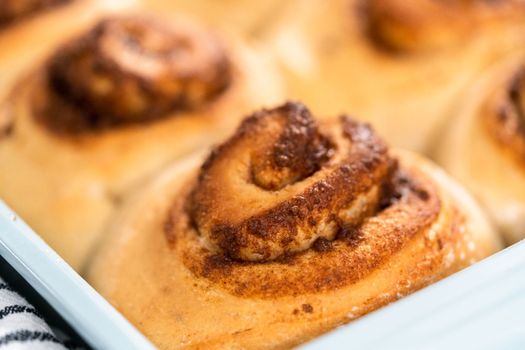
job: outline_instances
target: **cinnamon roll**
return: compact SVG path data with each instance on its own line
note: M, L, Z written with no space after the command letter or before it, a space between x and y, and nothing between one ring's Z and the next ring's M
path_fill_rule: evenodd
M499 247L498 238L478 207L464 190L429 161L406 151L390 150L370 126L346 116L317 123L307 108L299 103L287 103L281 107L256 112L245 120L231 138L213 150L199 168L202 157L191 157L169 169L133 197L111 223L103 247L97 254L88 272L88 281L160 348L286 348L296 345L438 280L496 251Z
M328 115L349 109L365 117L393 144L420 151L427 152L444 126L457 100L457 96L478 73L498 59L519 49L525 43L525 3L517 0L489 1L470 1L340 0L323 2L313 1L297 1L274 31L266 37L269 51L273 52L281 65L292 97L306 100L319 114Z
M60 47L40 67L16 84L9 96L0 106L0 118L3 131L0 137L0 195L75 268L80 268L102 232L102 228L127 191L167 164L186 154L211 144L233 129L241 115L252 108L271 101L279 95L279 84L271 66L237 41L220 37L189 19L181 17L168 23L155 17L135 16L105 18L88 31Z
M506 60L489 70L463 97L463 104L450 123L449 132L436 149L437 159L449 172L467 185L485 207L500 229L507 243L513 243L525 237L525 64L525 55L520 55Z
M61 42L85 29L102 16L121 10L132 7L134 0L114 0L110 1L96 0L0 0L0 96L6 93L10 86L20 74L29 69L47 55Z

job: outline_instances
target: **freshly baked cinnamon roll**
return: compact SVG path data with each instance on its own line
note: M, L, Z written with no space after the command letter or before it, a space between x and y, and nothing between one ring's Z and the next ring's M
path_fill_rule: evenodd
M135 195L109 225L107 238L89 270L88 281L160 348L286 348L296 345L438 280L496 251L499 247L497 236L477 206L465 191L429 161L406 151L391 151L371 127L346 116L317 123L305 106L299 103L288 103L278 108L256 112L245 120L232 137L213 151L199 168L201 156L189 158L169 169Z
M463 96L463 104L450 123L450 131L436 149L437 159L449 172L468 186L486 208L502 232L507 243L513 243L525 237L525 64L525 55L507 59L490 70Z
M80 32L102 16L120 10L131 7L135 0L115 0L111 1L95 0L0 0L0 96L6 93L11 83L22 73L36 64L60 43L69 37Z
M270 51L274 52L283 68L291 96L305 100L319 113L329 115L348 109L366 117L392 144L427 152L449 117L457 96L478 73L497 59L522 47L525 42L525 2L514 0L492 1L449 1L427 0L417 1L395 0L338 0L325 2L298 0L275 31L266 38Z
M183 18L168 22L151 17L129 16L108 18L101 21L90 30L62 46L34 72L18 82L7 99L0 106L3 133L0 137L0 195L74 267L79 268L95 244L103 226L128 190L162 167L187 153L211 144L233 129L242 113L270 101L279 93L279 84L270 66L246 48L234 42L222 39L190 20Z

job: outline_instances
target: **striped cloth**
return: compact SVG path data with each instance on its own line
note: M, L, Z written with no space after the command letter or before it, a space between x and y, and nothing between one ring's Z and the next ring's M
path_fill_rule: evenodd
M62 350L67 349L47 324L40 313L11 287L0 278L0 349L7 349L11 350L22 349L33 349L38 350L42 349L51 350Z

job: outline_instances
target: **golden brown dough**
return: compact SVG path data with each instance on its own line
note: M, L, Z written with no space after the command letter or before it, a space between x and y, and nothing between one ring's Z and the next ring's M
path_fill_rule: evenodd
M507 243L511 244L525 237L525 67L525 56L521 54L501 62L486 72L462 97L463 103L451 121L449 133L436 148L437 159L451 174L460 180L478 197L500 229Z
M279 96L279 83L271 67L247 47L241 45L234 39L221 38L189 19L180 17L165 21L155 17L136 16L106 18L88 31L58 48L47 60L41 63L25 79L20 79L0 106L0 126L3 130L0 140L0 195L75 268L80 268L95 245L104 225L127 192L153 173L183 155L208 146L230 131L244 113Z
M207 22L228 32L239 34L248 39L256 39L272 27L272 26L280 17L283 11L288 5L287 1L273 0L258 1L244 0L193 0L189 1L185 0L143 0L141 5L149 10L162 13L167 12L175 13L180 12L189 13Z
M0 7L0 28L29 17L36 13L45 11L72 1L70 0L3 0Z
M297 0L274 31L266 37L268 50L275 54L284 71L291 97L306 100L313 110L322 115L330 115L345 110L351 110L367 119L394 145L427 152L449 117L462 90L481 70L503 56L520 48L525 42L525 6L522 1L506 0L500 1L370 0L301 1Z
M213 151L199 169L203 157L191 157L167 170L130 200L109 227L108 236L89 271L88 278L94 287L161 349L204 348L282 349L296 345L438 280L496 251L499 247L498 238L476 205L465 191L429 161L404 151L391 151L369 126L345 116L317 123L306 107L298 103L287 103L279 108L258 111L245 120L233 136Z

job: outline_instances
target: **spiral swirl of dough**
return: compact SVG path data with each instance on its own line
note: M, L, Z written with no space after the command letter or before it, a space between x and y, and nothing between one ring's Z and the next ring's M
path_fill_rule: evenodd
M368 127L345 118L321 131L306 108L301 104L288 103L281 107L256 113L244 122L235 137L214 152L203 167L198 185L192 196L192 215L199 232L211 245L236 259L251 261L276 259L286 254L307 250L319 238L333 240L340 226L355 226L378 207L383 186L390 173L392 163L387 153L387 148ZM223 203L234 203L239 210L224 210Z
M257 112L245 120L235 134L212 153L200 169L200 173L178 196L171 210L165 229L168 241L192 272L221 285L233 293L247 295L285 295L339 288L360 279L400 249L415 236L429 229L435 222L441 211L441 203L438 191L432 181L413 169L400 168L385 144L369 126L345 116L318 124L304 105L297 103L288 103L277 108ZM443 229L442 238L455 234L460 217L453 215Z

